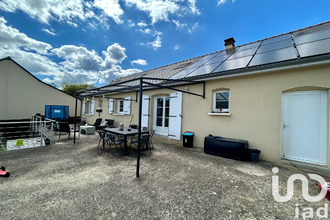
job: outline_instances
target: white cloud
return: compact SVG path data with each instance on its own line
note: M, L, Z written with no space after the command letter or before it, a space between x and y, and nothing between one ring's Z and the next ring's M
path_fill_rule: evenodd
M223 5L224 4L229 0L218 0L218 4L217 2L218 5ZM232 0L233 4L236 0Z
M61 22L65 22L72 26L77 27L79 21L86 21L90 22L89 19L95 19L102 23L105 23L105 16L109 17L117 23L122 23L121 17L124 13L120 6L118 2L120 0L95 0L93 3L89 1L79 0L39 0L32 1L34 0L0 0L0 10L13 13L20 10L28 14L32 18L36 19L42 23L49 24L50 21L53 20ZM100 9L100 13L96 14L94 9Z
M43 29L41 30L51 35L56 35L53 29L52 30L44 29L46 28Z
M134 27L136 24L131 20L126 21L128 22L128 26L130 27Z
M130 75L137 73L142 72L141 70L137 69L125 69L127 70L122 69L122 67L118 65L115 65L110 68L104 71L100 72L101 77L99 82L102 83L109 83L110 81L115 79L119 77Z
M146 34L151 34L151 29L147 28L148 29L138 29L138 31L139 31Z
M199 25L199 23L198 22L194 23L194 25L190 28L188 28L188 32L191 33L192 33L196 30Z
M139 22L137 25L140 27L146 27L147 25L147 24L143 22Z
M152 23L153 24L154 24L159 21L166 21L170 20L168 18L169 14L173 14L177 12L180 8L178 4L176 4L176 1L166 0L125 0L125 1L129 7L130 6L135 5L138 9L147 13L148 13L149 17L151 17Z
M126 57L127 57L125 53L126 49L123 47L122 47L117 43L115 43L107 48L107 51L104 51L102 52L105 57L105 67L109 67L115 64L121 63Z
M6 25L6 20L2 17L0 17L0 58L9 56L33 74L47 76L44 81L48 83L54 83L58 85L63 82L72 83L87 83L91 84L108 82L118 77L140 72L142 70L136 69L124 69L119 65L127 57L125 53L126 49L117 43L115 43L109 46L106 51L102 51L102 57L95 50L88 50L85 46L65 45L58 48L54 48L49 44L33 39L16 29ZM57 63L51 60L55 56L63 61Z
M40 41L35 40L20 32L16 29L10 26L6 25L7 21L2 17L0 17L0 44L2 48L20 49L19 48L26 51L34 51L40 54L46 54L52 47L51 45Z
M183 28L187 26L188 25L184 23L180 23L180 22L181 21L177 20L172 19L172 21L176 26L178 28Z
M175 50L179 50L180 48L180 46L179 45L175 45L173 49Z
M156 37L155 41L151 42L148 42L148 45L151 45L154 50L156 50L162 46L162 40L160 36L159 35L157 36Z
M124 13L119 4L119 0L95 0L94 5L96 7L104 11L106 15L112 18L115 22L119 24L124 22L120 18Z
M156 50L162 46L162 40L161 36L163 33L158 31L154 31L153 36L155 36L155 40L150 42L144 43L140 43L140 45L141 45L153 48L155 50Z
M190 8L192 13L195 14L200 15L200 11L199 10L196 6L196 1L198 0L188 0Z
M74 19L85 20L90 14L84 10L84 4L83 0L68 0L64 1L60 0L55 0L51 1L43 0L36 1L24 0L16 1L18 0L2 0L0 3L0 9L9 12L15 12L16 10L20 10L28 14L30 17L38 19L40 22L48 24L50 20L55 20L73 22Z
M144 66L148 64L146 60L140 59L135 60L131 61L131 65L132 65L136 64Z
M85 48L86 47L70 45L65 45L58 48L54 49L53 48L52 53L65 60L66 61L64 61L60 63L65 69L70 70L92 71L100 71L102 66L103 60L97 53L95 50L90 51Z

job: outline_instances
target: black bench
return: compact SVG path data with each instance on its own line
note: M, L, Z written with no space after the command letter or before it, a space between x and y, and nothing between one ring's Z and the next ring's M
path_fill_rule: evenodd
M248 152L249 148L248 145L248 141L234 139L209 136L204 138L204 153L219 156L232 159L244 161L248 160Z

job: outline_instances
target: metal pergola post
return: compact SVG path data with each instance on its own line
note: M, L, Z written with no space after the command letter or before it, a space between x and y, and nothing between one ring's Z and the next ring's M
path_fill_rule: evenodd
M140 159L140 149L141 137L141 133L142 115L142 107L143 89L143 78L140 78L140 86L139 103L139 112L138 129L138 136L137 153L137 164L136 173L136 177L139 177Z
M78 100L77 95L76 93L75 106L75 110L74 125L74 132L73 130L74 134L74 144L76 141L76 125L77 121L76 123L77 111L77 106Z

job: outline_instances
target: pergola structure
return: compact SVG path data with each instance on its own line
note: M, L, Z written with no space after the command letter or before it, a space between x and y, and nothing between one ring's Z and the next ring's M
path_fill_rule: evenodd
M154 90L160 88L172 90L200 97L205 98L205 81L190 80L184 79L166 79L160 78L142 77L142 76L136 78L116 83L112 83L105 86L94 89L86 90L77 92L76 96L75 109L75 115L74 126L76 127L77 108L78 100L90 96L110 94L121 92L127 92L136 91L136 99L133 101L139 102L138 128L138 137L137 154L136 177L140 176L139 172L140 166L140 150L141 134L142 112L142 103L143 91ZM187 85L191 85L193 84L202 84L202 94L195 93L175 88L174 87ZM76 140L76 135L74 132L74 144Z

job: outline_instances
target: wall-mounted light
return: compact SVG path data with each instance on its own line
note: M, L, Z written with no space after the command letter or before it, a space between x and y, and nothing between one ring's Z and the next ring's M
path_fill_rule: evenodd
M190 90L188 89L190 88L186 87L185 86L184 91L188 92Z

